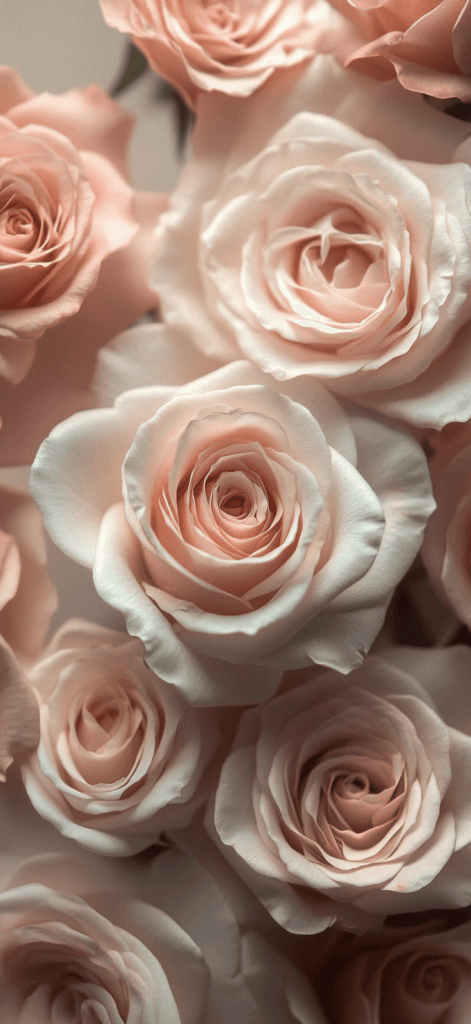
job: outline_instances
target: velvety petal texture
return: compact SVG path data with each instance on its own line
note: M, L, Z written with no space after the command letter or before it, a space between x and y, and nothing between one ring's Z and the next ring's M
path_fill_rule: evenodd
M41 447L31 473L31 488L52 537L69 556L92 568L98 593L126 616L128 632L144 641L147 664L165 681L174 684L191 704L254 704L276 691L283 669L321 663L346 673L359 664L380 628L391 593L418 550L425 522L433 507L425 458L418 444L399 429L354 408L346 412L322 385L301 379L279 387L249 363L233 363L185 385L139 388L122 394L113 408L80 413L55 429Z
M35 340L68 319L76 316L98 281L98 297L108 281L100 273L103 261L122 250L126 251L140 232L142 255L135 251L126 269L116 264L114 283L127 281L125 309L118 303L119 316L104 339L100 326L95 347L132 322L137 301L139 315L152 306L151 291L147 282L147 250L139 205L127 179L127 151L133 118L96 86L56 96L45 93L35 97L13 70L5 67L0 69L0 375L15 385L25 376L35 356ZM157 210L148 208L144 220L154 225ZM95 334L92 318L88 323L88 333ZM100 315L95 299L95 319ZM86 317L81 332L87 330Z
M40 742L36 753L22 761L23 782L34 807L63 833L89 849L108 855L129 855L158 840L165 829L185 826L207 794L208 768L221 739L215 712L196 710L184 702L176 690L161 681L144 665L142 643L123 634L76 620L66 623L56 634L44 654L28 674L39 705ZM230 723L226 723L226 743L231 735Z
M192 0L191 5L182 0L100 0L104 17L109 24L128 34L145 55L152 67L181 93L189 106L193 106L200 90L219 91L236 96L245 97L251 94L277 70L298 64L315 52L315 16L318 5L314 0L259 0L255 5L248 0Z
M471 772L471 746L469 678L471 654L465 646L438 651L403 648L387 650L369 660L345 680L331 672L297 686L257 708L244 712L234 747L221 772L213 809L208 808L207 825L225 854L275 919L290 931L307 934L323 930L337 919L348 927L367 929L369 916L411 912L425 908L465 905L470 901L469 783Z
M204 97L199 104L193 154L159 226L154 279L161 294L163 318L181 329L210 356L228 359L239 352L282 381L306 375L320 379L334 392L418 425L440 427L453 418L470 418L469 396L461 398L460 371L469 356L471 297L471 173L466 145L469 125L449 126L450 119L413 96L402 97L399 85L385 90L367 85L368 80L339 68L331 58L318 57L296 82L283 81L286 98L276 83L266 85L250 102L250 115L232 99Z
M428 524L421 553L431 581L440 598L450 606L462 622L471 628L471 423L462 425L452 424L442 432L436 444L436 450L430 462L430 467L437 507Z

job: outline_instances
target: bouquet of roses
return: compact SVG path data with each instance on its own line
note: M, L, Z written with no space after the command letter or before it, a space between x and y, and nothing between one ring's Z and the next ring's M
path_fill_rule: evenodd
M12 67L0 71L0 1018L10 1024L465 1024L471 1018L471 459L471 0L134 0L100 0L106 22L129 36L141 71L168 82L185 126L181 173L170 196L134 191L127 168L133 117L98 86L36 96Z

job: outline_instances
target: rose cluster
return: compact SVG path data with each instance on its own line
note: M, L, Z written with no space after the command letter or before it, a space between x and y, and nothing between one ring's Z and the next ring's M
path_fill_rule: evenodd
M142 51L146 75L161 75L188 114L179 175L168 195L135 191L127 169L133 117L99 86L34 94L13 68L0 69L0 1017L10 1023L195 1024L464 1024L471 1016L471 535L471 7L463 0L407 5L400 0L99 0L106 21ZM129 68L112 95L125 89Z

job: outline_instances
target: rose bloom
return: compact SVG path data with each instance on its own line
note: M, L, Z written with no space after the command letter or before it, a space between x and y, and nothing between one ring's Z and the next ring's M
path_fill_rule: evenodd
M156 841L165 829L186 826L204 799L207 791L207 769L220 739L215 713L190 708L174 688L159 680L144 664L142 643L123 634L84 622L70 621L57 632L46 652L29 673L29 680L37 696L40 720L40 740L37 752L22 761L23 782L34 807L63 833L100 854L128 856Z
M467 1024L471 1003L471 926L467 923L448 932L417 937L393 946L367 948L351 962L334 982L335 1024Z
M37 656L42 648L53 615L57 605L57 595L47 569L47 553L40 515L26 489L0 482L0 633L22 661L28 661Z
M307 934L321 931L337 920L350 928L365 930L379 916L471 903L470 864L469 780L471 771L471 732L466 726L470 702L471 653L466 646L440 650L392 649L369 659L346 680L333 672L322 674L243 714L232 752L221 770L214 810L208 809L207 825L228 858L276 920L289 931Z
M437 449L430 462L430 467L437 507L428 524L421 553L431 581L439 597L450 606L462 622L471 628L471 423L462 426L451 424L437 442Z
M89 385L96 349L156 304L155 293L148 284L150 244L156 217L164 205L163 197L133 192L127 178L127 151L134 118L95 85L56 96L46 93L35 96L13 69L0 68L0 210L1 281L0 290L0 377L7 378L0 388L0 405L3 422L2 464L31 461L40 441L56 421L85 403L81 392ZM12 386L23 379L34 359L37 339L41 338L37 364L19 391Z
M247 704L266 699L276 690L283 669L322 663L346 673L359 664L381 626L391 593L418 550L424 524L433 506L426 460L418 444L398 428L354 410L347 414L324 388L315 382L295 381L282 392L266 385L271 380L247 363L233 363L186 385L138 388L121 395L114 408L85 411L58 426L40 447L29 482L49 532L65 553L93 569L95 587L102 598L125 615L128 631L144 641L147 665L164 680L174 684L191 704Z
M404 0L366 0L332 0L334 7L346 18L346 25L334 43L333 52L356 68L379 79L385 79L396 75L400 82L406 89L444 99L456 97L465 102L471 101L471 22L468 3L464 0L421 0L413 4Z
M220 0L192 0L190 5L183 0L99 0L107 23L130 35L133 41L142 51L155 71L180 91L191 108L201 90L214 90L236 96L247 97L260 87L276 70L300 63L314 53L313 16L318 5L312 0L257 0L256 4L243 0L232 0L228 3Z
M198 865L175 850L159 856L153 866L117 871L108 863L57 855L30 858L14 871L0 897L0 1006L3 1019L12 1024L64 1022L72 1019L127 1024L208 1024L213 1021L269 1020L281 1024L322 1024L323 1018L311 990L297 970L256 933L240 924L226 893Z
M331 58L318 57L298 80L265 86L250 102L249 114L234 99L205 97L200 103L194 138L194 153L158 227L155 275L165 320L181 329L208 354L227 360L241 353L281 381L301 375L317 376L333 391L417 425L439 427L450 420L471 416L470 391L462 396L461 380L471 372L471 215L471 184L469 126L449 127L448 118L417 97L403 96L397 82L386 91L360 76L339 68Z

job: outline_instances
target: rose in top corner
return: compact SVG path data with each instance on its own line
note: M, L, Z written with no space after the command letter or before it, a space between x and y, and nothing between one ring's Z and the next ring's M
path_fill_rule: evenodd
M317 33L313 30L319 6L325 19L324 7L315 0L257 0L256 4L241 0L230 0L222 3L217 0L191 0L190 4L181 0L101 0L102 10L107 23L130 35L133 41L143 52L156 72L175 86L192 108L200 91L215 90L231 95L245 97L251 94L277 70L298 64L314 53Z
M125 614L128 632L144 641L147 663L163 681L175 684L190 703L211 705L256 703L274 694L284 670L320 663L346 673L359 664L380 629L391 594L418 551L425 523L433 507L426 459L416 440L378 416L344 408L318 383L301 378L281 388L250 364L235 362L185 385L140 387L119 396L113 408L84 411L57 426L40 448L32 469L30 487L50 533L65 553L93 570L95 587L107 602Z

